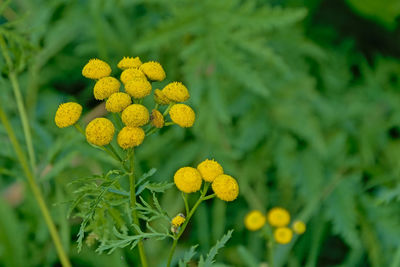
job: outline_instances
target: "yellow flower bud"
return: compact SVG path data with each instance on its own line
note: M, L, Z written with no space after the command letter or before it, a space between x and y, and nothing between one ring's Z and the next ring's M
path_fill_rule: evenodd
M265 225L266 221L266 217L264 214L257 210L254 210L250 212L245 216L244 223L246 228L251 231L256 231L260 229Z
M115 130L114 126L111 121L105 118L96 118L89 123L86 128L86 138L88 142L94 145L101 146L107 145L108 144L112 141L114 134Z
M287 244L292 240L293 234L292 230L286 227L278 227L274 232L274 238L277 243L282 244Z
M185 128L194 126L193 125L195 120L195 114L192 108L184 104L176 104L171 107L169 114L172 121L178 125Z
M139 68L142 64L142 63L139 57L122 57L124 58L120 60L117 66L119 69L123 70L131 68Z
M129 80L125 85L125 91L129 94L136 99L140 99L145 97L151 93L151 89L152 89L150 82L149 82L145 79L132 79L134 80Z
M223 174L223 169L221 165L216 161L214 160L210 160L206 159L197 166L197 168L200 173L202 177L205 181L210 182L214 181L215 178L220 175Z
M164 118L160 111L153 109L151 113L150 118L151 125L157 128L162 128L164 125Z
M143 129L138 127L131 127L127 126L123 128L122 128L117 137L117 141L120 147L124 149L133 148L131 147L139 146L143 141L145 137L145 133Z
M182 225L185 221L185 216L181 213L178 214L178 215L174 217L171 221L171 224L176 227L178 227Z
M293 222L293 223L292 227L295 233L298 234L303 234L306 230L306 226L304 222L302 221L296 220L298 221Z
M281 227L286 226L289 224L290 220L290 216L289 212L285 209L278 207L274 207L276 208L273 208L269 211L267 216L268 218L268 220L271 226L277 227Z
M149 113L146 107L140 104L133 104L129 106L122 112L122 119L123 123L127 126L134 127L140 127L148 123L149 121Z
M87 78L92 79L99 79L110 75L112 70L110 66L105 62L101 60L97 59L91 59L84 67L82 71L82 75Z
M73 102L69 102L61 104L60 104L56 112L55 118L55 122L57 126L57 127L62 128L70 126L75 124L79 119L81 115L82 111L82 107L80 104Z
M202 179L200 173L195 168L189 167L185 167L181 168L175 173L174 178L174 182L179 190L186 193L192 193L197 191L201 189Z
M177 102L183 102L189 99L190 96L188 91L186 87L180 82L172 82L165 86L162 91L166 97L172 101Z
M123 111L123 110L131 104L131 96L125 93L121 92L116 92L118 93L114 93L107 99L106 104L106 110L114 113Z
M120 80L121 80L123 84L125 84L129 81L133 80L137 80L146 79L146 78L142 71L138 69L132 68L130 68L125 70L121 73Z
M102 100L109 97L112 94L118 92L120 87L120 83L116 78L112 77L104 77L97 81L94 87L94 97L98 100Z
M228 175L223 174L218 176L217 176L213 182L212 183L212 188L217 197L224 201L232 201L236 199L239 193L239 187L237 181L232 177Z
M140 70L142 70L149 80L154 81L160 81L164 80L166 76L165 72L160 63L154 61L150 61L145 63L140 66Z
M161 90L157 89L155 89L154 94L154 98L155 102L161 105L166 105L170 104L171 101L167 98Z

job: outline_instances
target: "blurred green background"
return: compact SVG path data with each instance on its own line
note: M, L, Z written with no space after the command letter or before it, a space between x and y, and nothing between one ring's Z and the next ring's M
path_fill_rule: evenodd
M82 68L90 58L97 57L110 63L114 75L118 75L116 64L124 56L138 56L144 61L155 60L163 64L168 79L152 88L162 88L166 83L176 80L185 82L191 94L190 104L198 114L195 126L189 129L173 127L150 137L137 150L138 172L143 173L154 167L159 169L152 179L159 181L172 181L173 174L180 166L194 166L207 157L212 157L222 163L226 172L237 178L240 186L240 198L229 204L216 199L201 205L180 243L176 255L180 256L192 245L199 244L198 251L204 254L229 229L235 230L232 238L217 257L218 266L259 266L266 261L265 243L258 233L251 233L244 228L243 217L251 208L266 211L275 205L289 209L293 218L301 218L307 222L307 231L292 246L280 246L276 252L277 266L400 266L400 1L396 0L252 0L248 1L230 0L146 0L140 1L116 0L70 1L17 0L9 2L0 1L0 33L15 64L31 126L37 163L37 180L45 194L46 200L74 266L139 266L137 250L121 249L110 255L97 255L94 247L85 246L81 253L77 253L76 242L80 219L73 217L67 219L68 204L74 197L69 183L78 178L114 169L116 164L88 145L74 129L59 130L52 121L59 103L72 100L83 105L86 120L99 108L92 94L93 82L81 77ZM60 266L50 237L4 128L0 124L0 266ZM8 69L2 56L0 63L0 104L11 120L21 143L25 145L22 129L8 75ZM152 266L164 266L168 243L163 241L145 243ZM162 194L161 203L171 216L183 210L183 204L175 187Z

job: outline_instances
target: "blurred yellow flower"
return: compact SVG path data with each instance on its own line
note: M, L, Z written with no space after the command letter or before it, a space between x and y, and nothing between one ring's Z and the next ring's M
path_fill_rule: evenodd
M202 177L205 181L210 182L214 181L215 178L220 175L223 174L223 169L222 167L217 161L213 160L206 159L197 166L197 168L200 173Z
M87 78L92 79L99 79L110 75L112 70L110 66L105 62L101 60L97 59L90 59L89 61L84 67L82 71L82 75Z
M107 145L108 144L112 141L114 134L115 130L114 126L111 121L105 118L96 118L89 123L86 128L86 138L88 142L94 145L101 146Z
M268 218L268 220L271 226L277 227L281 227L286 226L289 224L290 220L290 216L289 212L285 209L278 207L274 207L276 208L273 208L269 211L267 216Z
M304 222L302 221L296 220L298 221L294 221L292 227L295 233L298 234L303 234L306 230L306 226Z
M218 176L217 176L213 182L212 183L212 188L217 197L224 201L232 201L236 199L239 193L239 187L237 181L232 177L228 175L223 174Z
M177 102L183 102L189 99L190 96L188 91L185 85L184 85L180 82L172 82L165 86L162 91L166 97L172 101Z
M292 239L293 234L292 230L286 227L278 227L274 232L274 238L277 243L282 244L288 244Z
M129 94L136 99L140 99L145 97L151 93L151 89L152 89L150 82L149 82L145 79L132 79L134 80L129 80L125 85L125 91Z
M94 87L94 97L98 100L102 100L109 97L112 94L118 92L120 87L120 83L116 78L112 77L103 77L97 81Z
M120 60L117 66L119 69L123 70L131 68L139 68L142 64L142 63L139 57L122 57L124 58Z
M157 89L155 89L154 92L154 98L155 102L161 105L166 105L170 104L171 101L167 98L161 90Z
M200 174L197 169L190 167L182 167L175 173L174 178L174 182L179 190L186 193L191 193L200 190L202 182L202 179Z
M185 216L181 213L178 214L178 215L174 217L171 221L171 224L176 227L178 227L182 225L185 221Z
M149 80L154 81L161 81L165 79L166 75L164 70L160 63L154 61L150 61L145 63L140 66L140 70L142 70Z
M129 106L122 112L122 120L123 122L126 126L137 127L143 126L149 122L149 113L146 107L140 104L133 104Z
M164 118L160 111L153 109L151 113L150 118L151 125L157 128L162 128L164 125Z
M117 137L117 142L121 148L126 149L138 146L142 143L145 137L145 133L143 129L138 127L131 127L127 126L123 128L122 128Z
M125 84L129 81L134 80L138 80L143 79L147 80L146 77L142 71L138 69L134 68L130 68L125 70L121 73L120 80L121 80L123 84Z
M254 210L250 212L245 216L244 223L246 228L251 231L256 231L260 229L265 225L266 221L266 217L264 214L257 210Z
M55 117L55 122L57 126L57 127L62 128L74 125L79 119L81 115L82 111L82 107L80 104L73 102L68 102L66 103L60 104L56 112Z
M122 111L132 103L130 95L127 94L122 92L116 92L118 93L114 93L107 99L106 104L106 110L110 112L120 112Z
M185 128L190 127L192 127L195 121L195 113L192 108L184 104L174 104L169 111L169 115L170 115L172 121L178 125Z

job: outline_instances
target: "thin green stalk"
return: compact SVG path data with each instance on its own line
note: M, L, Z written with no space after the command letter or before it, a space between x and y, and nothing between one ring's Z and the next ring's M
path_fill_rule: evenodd
M182 197L184 201L185 209L185 213L186 211L185 215L187 216L189 213L189 209L188 200L187 202L188 195L186 193L182 192Z
M13 129L5 113L0 104L0 118L3 124L12 144L30 187L38 204L50 233L58 255L60 259L62 266L66 267L70 267L71 265L62 245L60 238L54 223L50 215L50 213L47 207L40 189L36 183L34 177L33 173L29 167L28 161L16 137Z
M133 148L129 151L130 167L129 179L130 187L130 206L131 206L133 222L139 227L140 227L139 221L136 208L136 198L135 185L134 164L134 150ZM138 248L141 261L143 267L147 267L148 266L146 257L142 240L139 240L138 244Z
M262 231L267 243L268 264L269 267L273 267L274 265L274 240L271 228L267 225L265 225L262 229Z
M168 113L170 109L173 105L175 103L170 103L169 105L164 112L163 114L164 118Z

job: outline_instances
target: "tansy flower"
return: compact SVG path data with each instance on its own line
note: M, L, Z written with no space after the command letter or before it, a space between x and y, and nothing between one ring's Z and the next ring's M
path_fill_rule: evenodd
M121 74L120 79L125 85L128 81L135 80L146 79L146 77L141 70L133 68L132 68L124 70Z
M212 188L217 197L224 201L232 201L236 199L239 193L239 187L237 181L232 177L228 175L222 174L215 178L215 179L212 183Z
M287 244L291 241L293 234L292 230L286 227L278 227L274 232L274 238L277 243L282 244Z
M217 162L214 160L210 160L206 159L197 166L197 168L200 173L202 177L205 181L210 182L214 181L215 178L220 175L223 174L223 169L221 165Z
M288 211L284 209L279 207L275 207L268 212L268 220L270 224L271 225L275 227L281 227L286 226L289 224L290 220L290 215Z
M154 61L150 61L145 63L140 66L140 70L142 70L149 80L154 81L160 81L164 80L166 76L165 72L160 63Z
M112 141L114 134L115 130L114 126L111 121L105 118L96 118L89 123L86 128L86 138L88 142L94 145L101 146L107 145L108 144Z
M181 213L178 214L178 215L174 217L171 221L171 224L176 227L178 227L182 225L185 221L185 216Z
M131 127L127 126L123 128L122 128L117 137L117 141L120 147L124 149L131 148L137 146L139 146L143 141L145 137L145 133L143 129L138 127Z
M185 128L194 126L193 125L195 120L195 114L192 108L184 104L174 104L169 111L169 115L170 115L172 121L178 125Z
M55 122L57 126L57 127L62 128L70 126L75 124L79 119L81 115L82 111L82 107L80 104L73 102L69 102L61 104L60 104L56 112L55 118Z
M154 98L155 102L161 105L166 105L170 104L171 101L169 100L161 90L157 89L155 89L154 92Z
M116 78L112 77L104 77L97 81L94 87L94 97L98 100L102 100L109 97L112 94L118 92L120 87L120 83Z
M91 59L84 67L82 71L82 75L87 78L92 79L99 79L110 75L111 73L111 67L105 62L101 60L97 59Z
M126 126L137 127L143 126L149 122L149 113L146 107L140 104L133 104L129 106L122 112L122 120L123 122Z
M200 174L197 170L197 169L190 167L182 167L175 173L174 178L174 182L179 190L186 193L191 193L200 190L202 182L202 179Z
M294 222L293 223L292 227L295 233L298 234L303 234L306 230L306 226L304 222L298 220Z
M150 82L149 82L145 79L132 79L134 80L129 80L125 85L125 91L129 94L136 99L140 99L145 97L151 93L151 89L152 89Z
M131 104L131 99L130 95L127 94L122 92L116 92L118 93L114 93L107 99L106 104L106 110L110 112L120 112L122 111Z
M188 91L186 87L180 82L172 82L165 86L162 91L166 97L172 101L177 102L183 102L189 99L190 96Z
M257 210L254 210L250 212L245 216L244 223L246 228L251 231L256 231L260 229L265 225L266 221L266 217L264 214Z
M160 111L153 109L151 113L150 118L151 125L157 128L162 128L164 125L164 118Z
M117 66L119 69L123 70L131 68L139 68L142 64L142 63L139 57L122 57L124 58L120 60Z

